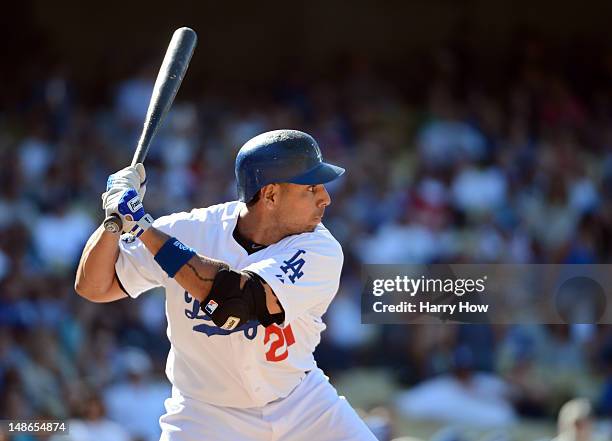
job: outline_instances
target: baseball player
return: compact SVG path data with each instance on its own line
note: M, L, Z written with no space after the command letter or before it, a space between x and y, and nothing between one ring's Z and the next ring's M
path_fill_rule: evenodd
M102 198L106 215L119 215L123 223L123 237L98 228L86 244L77 272L75 287L78 293L94 302L109 302L129 296L134 298L157 285L166 288L167 333L171 343L165 371L172 386L172 396L165 401L166 413L160 419L163 441L239 441L260 440L279 441L376 440L367 427L345 400L340 398L316 364L313 354L325 325L321 319L338 289L343 257L341 247L321 222L331 198L323 185L345 173L343 168L323 162L317 142L307 134L296 130L276 130L256 136L240 148L235 165L239 200L153 219L143 207L145 171L141 163L111 175Z

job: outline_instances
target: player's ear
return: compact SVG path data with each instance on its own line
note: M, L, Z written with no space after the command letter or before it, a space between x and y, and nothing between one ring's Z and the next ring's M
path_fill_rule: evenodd
M279 198L280 190L280 184L274 184L269 184L265 186L261 189L261 198L263 202L265 207L270 208L274 208L278 202Z

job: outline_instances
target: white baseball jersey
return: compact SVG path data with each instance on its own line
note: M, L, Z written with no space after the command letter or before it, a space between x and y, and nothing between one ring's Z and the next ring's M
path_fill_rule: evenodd
M177 213L157 219L153 226L166 233L177 238L200 254L226 262L234 270L249 270L258 274L270 285L285 311L285 321L282 326L272 325L265 328L256 321L249 322L231 331L220 329L200 310L200 303L173 279L169 278L154 260L152 255L138 239L131 242L120 241L120 253L116 266L117 276L127 293L134 298L153 287L162 286L166 289L167 332L171 345L166 368L166 372L175 392L184 397L218 406L241 408L259 407L288 395L301 381L307 372L316 368L313 352L320 340L320 333L326 328L321 318L327 309L338 288L343 259L341 247L328 230L321 224L312 232L287 237L250 255L232 236L243 203L235 201L200 209L195 209L188 213Z

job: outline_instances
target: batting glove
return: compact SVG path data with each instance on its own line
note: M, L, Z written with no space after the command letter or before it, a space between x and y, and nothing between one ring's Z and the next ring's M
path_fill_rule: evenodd
M107 182L106 192L102 194L103 206L107 205L106 199L118 194L120 194L129 189L135 189L140 197L143 201L146 191L146 172L143 163L139 163L135 165L127 167L109 176Z
M106 198L104 208L106 216L116 215L120 217L122 221L122 229L123 233L128 233L138 237L148 229L153 224L153 218L148 214L145 211L139 195L135 189L131 188L119 193L115 193Z

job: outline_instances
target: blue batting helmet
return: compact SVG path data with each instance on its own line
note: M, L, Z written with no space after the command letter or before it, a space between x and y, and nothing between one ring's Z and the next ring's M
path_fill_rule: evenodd
M276 130L263 133L251 139L244 144L238 153L235 164L235 172L237 181L238 195L241 202L248 202L264 186L273 183L289 183L311 185L328 183L346 172L343 168L323 162L320 148L313 137L303 132L295 130Z

